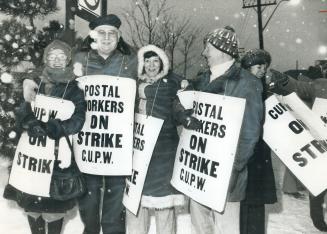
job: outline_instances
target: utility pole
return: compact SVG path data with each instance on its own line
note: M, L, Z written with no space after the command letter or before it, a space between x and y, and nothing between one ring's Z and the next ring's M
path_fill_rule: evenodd
M260 49L264 49L264 41L263 32L264 30L262 18L262 14L263 10L262 7L272 5L277 5L276 0L243 0L243 8L253 8L256 10L258 18L258 27L259 45ZM284 1L286 0L282 0L280 1Z
M258 23L258 27L259 43L259 47L260 49L264 49L264 45L263 32L262 19L262 15L261 0L257 0L257 7Z

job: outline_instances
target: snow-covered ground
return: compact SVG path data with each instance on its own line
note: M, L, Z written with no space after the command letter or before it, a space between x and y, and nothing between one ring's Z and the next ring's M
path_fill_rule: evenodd
M308 195L305 200L299 200L289 196L282 195L280 188L283 175L285 169L279 160L274 158L273 161L276 179L276 183L278 194L278 203L267 206L266 219L267 217L267 234L313 234L322 233L315 229L311 222L309 215L309 208ZM5 162L0 162L0 232L7 234L26 234L30 233L26 217L19 207L16 206L14 202L8 201L2 198L4 187L7 182L8 176ZM77 209L73 209L69 214L64 227L62 234L77 234L82 233L83 226L80 220ZM190 234L191 232L190 216L186 213L182 211L178 218L178 234ZM154 223L154 219L152 219L151 224L150 234L155 234Z

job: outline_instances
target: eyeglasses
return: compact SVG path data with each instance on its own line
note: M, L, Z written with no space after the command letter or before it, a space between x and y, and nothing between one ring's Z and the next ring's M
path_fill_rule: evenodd
M117 32L111 30L109 31L101 30L97 30L98 35L101 37L108 37L112 38L117 36Z
M66 60L67 58L67 56L63 54L56 55L52 54L53 55L49 55L47 58L47 60L51 61L55 61L56 59L59 60Z

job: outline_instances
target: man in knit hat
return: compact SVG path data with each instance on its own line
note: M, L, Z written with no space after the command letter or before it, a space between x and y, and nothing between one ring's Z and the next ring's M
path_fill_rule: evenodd
M90 50L77 53L75 57L74 72L77 76L92 75L104 75L117 76L128 79L136 79L137 75L137 62L136 53L123 41L120 30L121 22L119 18L113 14L99 17L89 24L90 32ZM107 176L84 174L88 189L88 193L79 200L79 208L81 219L84 224L84 234L99 234L102 226L102 234L125 233L125 212L122 201L125 185L126 176Z
M261 81L247 71L240 67L236 60L238 56L238 43L236 34L232 27L226 27L217 29L207 35L204 39L204 49L202 54L206 59L210 69L198 75L193 84L195 90L216 94L219 94L246 99L246 104L242 127L239 138L237 151L234 162L232 175L230 181L227 204L224 212L220 213L198 203L191 199L190 205L191 219L196 234L205 234L220 233L236 234L240 233L239 226L240 201L244 199L247 182L247 164L249 159L253 154L254 147L260 135L263 114L262 91L262 86Z

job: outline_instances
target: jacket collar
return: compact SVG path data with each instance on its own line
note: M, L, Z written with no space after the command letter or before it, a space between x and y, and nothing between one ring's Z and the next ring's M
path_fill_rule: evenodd
M94 59L95 59L100 62L104 64L107 60L108 61L117 54L122 54L116 49L115 49L110 56L109 56L105 59L101 56L98 54L97 50L90 50L89 54L89 58Z
M236 80L240 79L239 73L240 73L241 68L239 64L235 62L233 64L224 74L210 82L210 73L209 69L201 79L200 82L201 83L202 91L204 91L212 93L220 93L225 91L226 82L229 80Z

